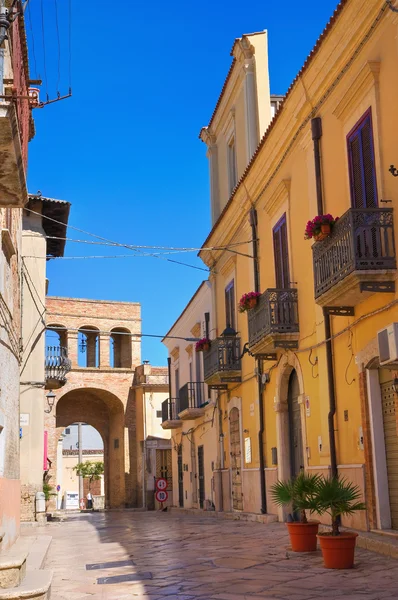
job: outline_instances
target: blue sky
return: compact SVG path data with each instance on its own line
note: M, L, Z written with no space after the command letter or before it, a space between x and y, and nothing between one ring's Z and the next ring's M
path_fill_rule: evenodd
M101 0L88 4L72 0L72 98L35 110L36 136L30 144L28 176L29 190L72 202L69 224L122 243L190 247L200 246L208 234L210 226L208 168L204 144L198 140L199 129L209 121L231 61L229 54L234 38L246 33L267 29L269 38L271 93L284 94L336 7L338 0L309 0L293 3L255 1L246 7L236 0L190 3L180 0L112 3ZM47 264L51 295L141 302L142 306L142 332L163 335L178 316L207 273L153 258L132 257L116 259L53 260ZM48 96L56 97L58 78L60 94L67 93L69 85L68 0L57 0L61 56L59 76L55 0L42 0L44 11L44 31ZM32 79L39 75L45 79L41 6L40 0L30 0L30 13L26 14ZM113 255L135 252L68 242L65 256ZM166 352L159 340L144 337L141 356L155 364L166 364ZM204 267L194 253L175 256L177 260ZM91 239L69 230L69 238ZM41 100L46 98L46 84L41 87Z

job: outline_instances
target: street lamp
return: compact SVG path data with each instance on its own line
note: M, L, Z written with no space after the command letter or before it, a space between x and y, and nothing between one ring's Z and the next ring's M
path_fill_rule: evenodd
M48 406L48 409L45 409L46 414L47 413L51 413L52 410L54 405L56 396L54 392L51 389L46 395L47 402Z

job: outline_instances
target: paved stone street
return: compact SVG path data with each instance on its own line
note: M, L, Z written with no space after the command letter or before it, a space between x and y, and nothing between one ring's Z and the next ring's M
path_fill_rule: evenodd
M157 600L165 599L194 600L258 600L268 598L296 600L324 599L379 600L398 598L398 561L358 548L356 569L349 571L329 571L323 568L320 553L302 556L285 551L289 541L283 524L264 525L256 523L224 520L166 513L148 513L127 511L121 512L73 515L66 521L39 528L38 532L54 536L44 567L54 570L52 600L73 600L88 599L125 600L133 598Z

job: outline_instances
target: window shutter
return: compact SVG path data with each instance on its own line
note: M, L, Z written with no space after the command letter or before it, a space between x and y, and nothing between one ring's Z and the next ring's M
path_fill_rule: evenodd
M273 231L274 252L275 272L276 278L276 288L281 289L282 276L281 253L280 243L279 236L279 231Z
M362 144L363 166L365 186L366 203L366 207L370 208L377 207L377 202L376 181L374 160L373 139L370 118L370 116L365 122L362 129Z
M225 308L226 322L226 326L230 326L235 330L235 304L234 283L233 279L232 282L226 287L225 292Z
M287 241L287 225L285 219L281 226L280 233L281 238L282 270L283 274L282 281L282 289L286 289L289 288L290 279L289 270L288 248Z
M289 261L288 253L287 232L286 215L284 215L274 228L273 233L274 257L275 266L276 284L276 289L288 289L290 286Z
M364 199L364 194L362 178L361 144L359 135L358 135L349 142L351 165L351 181L352 203L355 208L362 208L365 206Z
M378 206L377 195L376 174L375 169L371 111L369 110L348 136L347 141L348 145L350 185L351 189L351 200L353 208L373 208Z

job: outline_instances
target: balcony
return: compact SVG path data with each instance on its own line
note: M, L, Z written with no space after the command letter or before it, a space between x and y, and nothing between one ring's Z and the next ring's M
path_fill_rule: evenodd
M259 298L257 306L248 311L249 347L250 351L255 355L265 354L274 352L277 347L284 348L297 348L299 337L298 308L298 293L296 289L267 289Z
M209 385L213 385L237 382L241 381L241 362L240 339L235 336L232 337L222 336L211 341L210 349L203 352L204 360L204 376L205 382Z
M393 208L372 208L370 209L349 209L336 224L331 235L322 242L316 242L313 246L313 259L316 302L322 306L354 306L361 302L374 292L395 292L396 262L393 217Z
M161 423L163 429L175 429L181 427L182 423L178 415L178 406L179 400L173 398L171 399L169 398L162 402L162 425Z
M68 358L67 352L67 348L60 346L52 346L47 347L45 361L45 389L52 390L60 389L66 382L66 375L71 369L71 362Z
M179 418L183 420L193 420L204 415L204 405L207 404L205 393L204 382L189 382L180 388L179 397Z
M7 102L1 101L0 107L0 207L8 207L15 208L22 207L27 203L28 197L22 155L19 131L15 108L12 102Z

